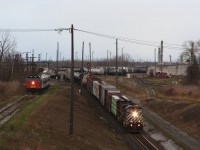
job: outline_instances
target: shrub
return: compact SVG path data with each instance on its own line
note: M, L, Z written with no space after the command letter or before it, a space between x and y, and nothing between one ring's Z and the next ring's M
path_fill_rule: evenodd
M199 89L197 86L182 86L180 87L173 87L163 88L162 93L167 96L177 96L181 97L179 96L188 97L186 96L193 98L200 98L200 94Z
M0 94L5 94L6 92L6 88L5 83L0 81Z
M20 83L18 81L8 82L1 82L0 80L0 94L4 94L13 93L17 92L20 87Z
M17 92L20 86L20 83L17 81L12 81L14 82L9 82L8 84L8 88L7 92Z

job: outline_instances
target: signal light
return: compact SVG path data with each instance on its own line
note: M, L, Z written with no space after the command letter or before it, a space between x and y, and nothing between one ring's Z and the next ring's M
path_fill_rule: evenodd
M26 53L26 59L24 60L28 61L28 53Z
M38 61L40 61L40 54L38 54Z

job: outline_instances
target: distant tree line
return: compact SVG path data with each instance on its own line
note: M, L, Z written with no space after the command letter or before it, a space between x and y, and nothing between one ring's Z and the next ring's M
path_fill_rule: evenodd
M187 75L188 83L193 85L197 85L200 86L200 70L199 66L200 62L200 41L188 41L184 43L184 48L186 49L181 55L181 60L182 62L184 58L190 65L187 69Z
M15 39L13 38L9 32L1 32L0 35L0 80L3 81L19 80L23 80L21 79L24 78L24 60L22 60L20 53L16 50L16 46L17 46Z

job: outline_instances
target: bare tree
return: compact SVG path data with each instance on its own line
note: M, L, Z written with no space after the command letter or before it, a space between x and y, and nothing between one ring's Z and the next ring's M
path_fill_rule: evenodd
M125 56L124 60L124 64L127 68L128 65L128 63L129 65L131 61L132 63L132 59L130 54L126 53L125 53L124 57Z
M0 62L1 62L3 61L5 57L7 57L13 53L14 53L16 48L16 43L14 38L13 40L9 32L3 32L5 33L0 33Z
M187 69L187 78L190 84L198 85L199 84L200 76L200 71L197 59L196 60L198 53L199 55L199 50L200 42L198 41L196 42L192 41L188 41L190 42L185 42L184 47L185 45L186 51L182 54L185 54L182 56L187 56L188 58L187 57L187 62L190 62L190 66Z
M192 58L195 58L193 57L198 58L198 56L200 53L200 41L186 41L185 43L184 41L183 47L185 50L186 51L182 52L181 56L183 60L185 60L187 62L192 63L190 64L195 63L193 62L198 60Z

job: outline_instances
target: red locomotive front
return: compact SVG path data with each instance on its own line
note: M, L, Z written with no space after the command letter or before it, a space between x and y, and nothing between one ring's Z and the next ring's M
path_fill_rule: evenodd
M27 92L29 91L33 91L31 92L35 91L39 91L41 88L41 81L40 76L36 74L37 75L29 75L26 79L26 88Z
M36 79L27 79L26 82L26 88L29 89L37 89L41 88L41 85L40 80Z

